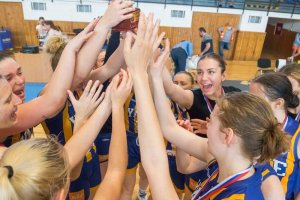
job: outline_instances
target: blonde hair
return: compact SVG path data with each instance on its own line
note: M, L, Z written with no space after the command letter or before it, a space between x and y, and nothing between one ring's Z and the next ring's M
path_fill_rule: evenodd
M279 70L281 72L293 78L300 84L300 65L298 64L292 63L294 64L290 64L286 65Z
M53 70L54 71L55 71L62 53L64 49L67 44L68 40L67 40L66 36L62 35L52 35L54 36L49 36L45 42L44 46L44 50L51 55L51 66Z
M46 200L53 199L59 190L66 188L67 182L70 172L68 157L62 145L57 142L56 139L50 138L38 138L35 139L18 142L7 149L4 153L0 162L0 199L13 200L23 199L40 200ZM6 166L11 167L13 171L12 175Z
M268 103L264 100L250 93L230 93L217 102L219 108L218 117L221 123L221 128L231 128L237 136L241 138L242 142L241 146L244 153L250 160L262 163L266 162L289 149L290 137L281 130L281 126L277 121Z

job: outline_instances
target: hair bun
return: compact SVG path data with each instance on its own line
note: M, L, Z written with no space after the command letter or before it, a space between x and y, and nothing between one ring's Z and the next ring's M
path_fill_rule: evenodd
M65 36L61 35L55 35L51 36L47 37L47 38L44 45L44 49L47 53L54 54L55 54L63 45L64 47L67 42L67 38Z

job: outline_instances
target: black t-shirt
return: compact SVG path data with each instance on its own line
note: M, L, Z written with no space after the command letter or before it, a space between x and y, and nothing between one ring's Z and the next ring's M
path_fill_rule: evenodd
M201 43L201 52L203 52L206 47L207 43L211 44L210 45L210 47L207 52L204 53L204 55L211 53L213 53L213 41L211 37L212 36L210 36L206 34L203 39Z
M188 109L188 112L190 116L190 119L199 119L206 120L207 117L210 117L210 112L208 108L208 106L204 98L204 96L201 90L200 89L196 89L192 91L194 95L193 105L192 105L190 109ZM223 86L224 91L225 93L234 92L241 92L241 90L237 88L230 86ZM214 100L212 100L208 99L212 107L214 107L216 103Z

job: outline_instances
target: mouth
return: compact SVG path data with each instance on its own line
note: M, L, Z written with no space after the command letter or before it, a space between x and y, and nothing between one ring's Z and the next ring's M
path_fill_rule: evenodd
M202 88L205 90L207 90L211 89L213 85L211 84L202 84Z
M14 91L14 94L18 96L22 101L25 99L25 95L24 88L17 90Z

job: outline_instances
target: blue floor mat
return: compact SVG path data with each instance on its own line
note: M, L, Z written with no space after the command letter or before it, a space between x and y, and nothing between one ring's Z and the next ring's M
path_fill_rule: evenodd
M34 98L36 98L42 89L45 85L45 83L25 83L25 96L26 94L25 102L27 102Z

